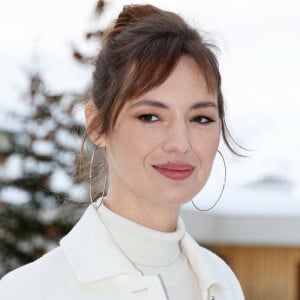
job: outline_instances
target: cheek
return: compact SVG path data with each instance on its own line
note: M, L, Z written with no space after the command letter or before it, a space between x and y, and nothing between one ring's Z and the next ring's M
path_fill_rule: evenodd
M213 157L218 149L220 141L220 137L219 133L214 135L213 135L210 140L212 141L209 143L207 143L208 151Z
M151 139L146 138L145 132L137 129L132 126L129 129L125 126L120 126L115 132L115 133L111 138L108 147L108 151L112 160L119 165L124 165L125 167L129 165L131 169L135 169L136 162L142 161L145 157L151 150Z
M113 144L117 144L125 150L129 152L134 152L138 155L146 155L152 152L155 148L159 146L163 138L163 132L161 128L157 128L142 126L135 122L129 122L126 124L120 125L116 130L116 134L113 139Z
M201 164L203 168L206 172L210 172L216 153L217 152L220 140L220 136L219 131L214 131L208 134L205 134L198 138L196 145L196 151L200 160Z
M120 136L119 139L119 147L121 147L123 153L126 154L126 153L130 155L131 154L135 156L136 157L138 157L142 155L147 151L147 147L149 147L149 140L145 138L145 133L133 128L130 129L125 131L121 138Z
M197 149L202 149L206 151L201 151L208 155L217 151L219 145L220 139L220 134L219 130L215 129L204 132L205 131L193 136L194 143Z
M213 161L214 158L219 146L220 140L220 134L218 133L216 134L214 134L211 138L211 142L209 143L207 143L207 152L212 161Z

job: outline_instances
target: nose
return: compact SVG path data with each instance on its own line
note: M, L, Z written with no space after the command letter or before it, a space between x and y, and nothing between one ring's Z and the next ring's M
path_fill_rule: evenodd
M191 147L190 134L188 128L185 122L180 123L176 122L178 123L174 124L167 130L164 141L163 146L164 151L165 151L169 153L180 154L185 154L191 150L192 146Z

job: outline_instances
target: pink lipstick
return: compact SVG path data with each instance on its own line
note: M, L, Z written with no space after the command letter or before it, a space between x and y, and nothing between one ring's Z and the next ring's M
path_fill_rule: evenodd
M187 178L193 173L194 168L195 167L189 164L175 163L167 163L165 164L153 165L153 166L159 173L168 178L174 180L183 180Z

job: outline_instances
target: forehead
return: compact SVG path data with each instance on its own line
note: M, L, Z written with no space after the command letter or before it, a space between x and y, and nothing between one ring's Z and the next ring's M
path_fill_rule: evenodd
M201 70L198 65L194 59L188 56L182 56L171 73L163 83L151 89L140 97L131 100L135 102L146 97L150 99L176 103L179 99L186 100L182 102L208 101L209 100L217 102L217 93L210 93L207 87L206 80Z

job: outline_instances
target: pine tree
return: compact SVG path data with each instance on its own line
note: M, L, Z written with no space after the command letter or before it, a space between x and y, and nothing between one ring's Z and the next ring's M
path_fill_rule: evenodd
M78 102L79 95L65 94L49 94L41 77L38 73L29 74L29 92L23 99L29 108L25 115L14 113L13 117L22 127L21 131L2 132L2 139L6 139L7 148L1 150L1 157L3 162L9 163L14 160L17 170L13 176L7 177L2 174L0 191L1 195L0 218L0 257L2 265L0 270L2 274L13 268L33 260L52 248L58 239L68 231L76 219L68 211L68 206L62 206L61 202L70 200L81 201L80 196L76 198L70 191L74 191L76 183L72 182L72 175L74 163L83 131L83 126L76 121L72 114ZM19 197L24 199L22 204L10 203L6 200L19 200L12 197Z
M39 71L30 71L28 75L28 90L22 98L28 108L24 114L15 113L11 116L18 125L19 129L15 130L0 129L0 250L0 278L12 269L34 260L57 245L58 240L69 231L81 214L86 200L86 192L85 183L75 179L73 175L76 156L79 150L84 129L83 125L76 118L80 103L84 96L76 93L51 93L47 88ZM78 63L89 64L94 61L94 56L88 57L76 49L73 49L73 57ZM96 30L85 35L87 40L95 39L100 42L103 34L103 30ZM96 7L96 12L100 17L105 7L104 1L98 1ZM14 169L11 175L6 173L9 167Z

